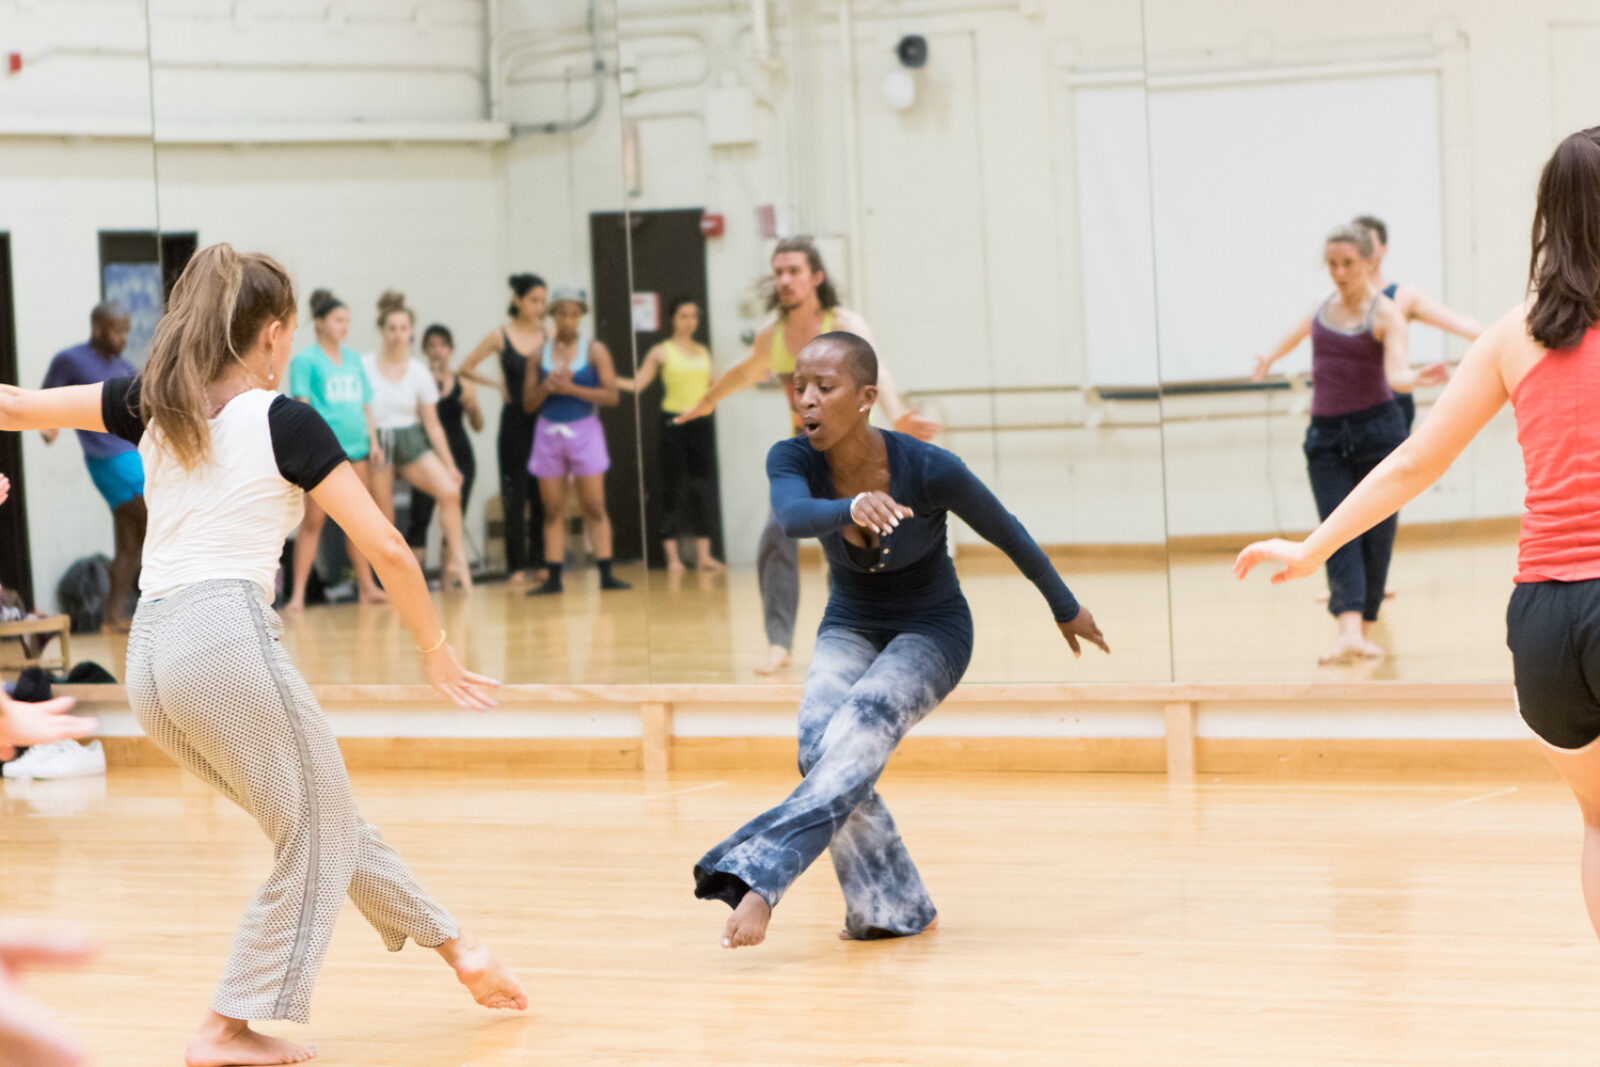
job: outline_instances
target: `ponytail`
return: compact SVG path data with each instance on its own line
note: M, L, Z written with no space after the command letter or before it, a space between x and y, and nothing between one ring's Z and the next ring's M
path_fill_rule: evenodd
M271 321L287 321L296 308L293 286L286 271L269 257L258 253L240 254L224 242L203 248L192 257L173 288L169 307L156 329L149 358L142 373L141 402L145 420L160 432L163 443L187 470L210 458L205 389L248 351L262 328Z

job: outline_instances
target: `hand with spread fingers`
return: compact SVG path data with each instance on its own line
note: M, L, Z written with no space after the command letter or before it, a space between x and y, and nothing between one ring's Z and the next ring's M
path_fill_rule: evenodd
M36 703L14 700L0 691L0 758L12 759L18 746L27 747L86 737L93 733L97 726L96 719L70 715L74 702L72 698L60 698Z
M871 491L858 494L853 500L850 507L850 516L857 525L882 536L891 533L901 518L912 517L912 509L898 504L885 492Z
M1077 616L1069 622L1059 622L1058 626L1069 645L1075 657L1081 657L1082 652L1080 640L1089 642L1108 654L1111 650L1088 607L1080 606Z
M1310 555L1303 542L1296 542L1283 539L1271 539L1248 545L1237 557L1233 568L1236 578L1243 580L1256 565L1274 561L1285 564L1284 569L1273 575L1271 581L1276 584L1307 577L1315 573L1321 562Z
M430 684L462 709L482 711L492 709L496 704L481 688L497 687L500 683L494 679L468 671L461 664L453 648L447 644L442 644L436 649L422 653L425 673Z

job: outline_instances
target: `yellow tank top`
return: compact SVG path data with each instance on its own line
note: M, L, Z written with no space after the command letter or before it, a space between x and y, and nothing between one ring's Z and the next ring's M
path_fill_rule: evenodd
M662 410L671 414L678 414L691 409L705 396L709 389L711 366L709 354L699 348L692 354L686 353L669 340L662 343L665 355L661 366L661 377L664 387Z
M773 373L780 375L792 375L795 368L795 357L788 350L784 336L785 330L785 321L781 317L775 326L770 358L770 365ZM833 331L834 311L829 308L824 314L818 335Z

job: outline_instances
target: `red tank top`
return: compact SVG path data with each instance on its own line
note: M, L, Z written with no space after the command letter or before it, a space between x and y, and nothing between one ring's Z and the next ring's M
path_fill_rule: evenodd
M1517 583L1600 579L1600 328L1591 328L1577 348L1549 351L1527 372L1511 397L1526 471L1525 511L1521 526Z

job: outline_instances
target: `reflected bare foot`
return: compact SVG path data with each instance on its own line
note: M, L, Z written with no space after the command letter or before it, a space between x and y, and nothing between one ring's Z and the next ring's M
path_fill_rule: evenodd
M463 928L459 937L438 946L436 950L454 970L459 981L466 986L476 1002L486 1008L522 1011L527 1008L527 997L513 974L501 964L488 948Z
M1361 655L1363 659L1376 661L1385 659L1387 654L1385 649L1380 645L1369 639L1364 639Z
M697 560L696 570L704 574L726 574L727 568L725 564L711 557L703 557Z
M918 933L923 934L931 933L937 930L939 923L939 918L936 916ZM849 941L858 939L851 934L846 927L838 932L839 939Z
M1335 665L1351 663L1366 656L1366 650L1369 643L1358 635L1342 634L1328 652L1319 658L1318 665Z
M287 1064L307 1062L317 1054L312 1050L285 1040L258 1033L250 1029L246 1021L232 1019L210 1012L200 1031L187 1047L184 1058L188 1067L225 1067Z
M757 675L768 676L791 665L792 661L790 651L780 646L773 645L768 648L767 656L761 665L757 666L754 670Z
M667 571L669 575L683 575L687 569L677 554L674 552L668 555L667 560Z
M358 599L362 605L382 605L390 603L390 599L384 591L374 583L368 586L363 586L360 590Z
M720 943L725 948L752 947L763 942L771 916L771 908L759 894L752 890L746 893L725 924Z
M529 578L529 571L522 569L510 573L507 579L509 584L516 585L521 585L526 584Z
M297 616L303 614L305 609L305 604L303 597L290 599L283 609L283 613Z

